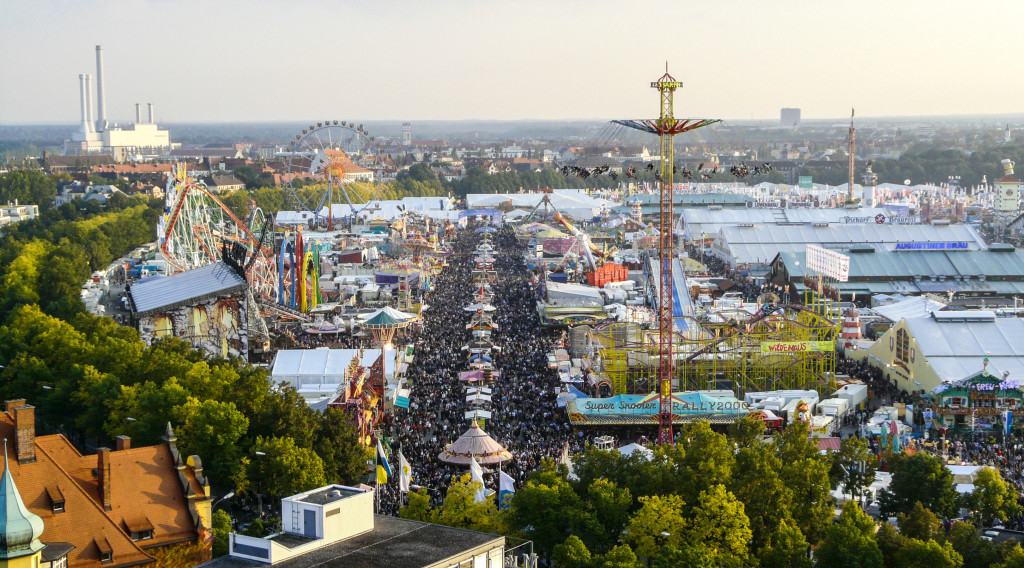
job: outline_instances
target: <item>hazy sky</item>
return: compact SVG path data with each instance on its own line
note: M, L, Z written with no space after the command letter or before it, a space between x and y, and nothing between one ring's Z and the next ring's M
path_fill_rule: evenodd
M108 118L131 121L135 102L155 102L158 122L212 121L640 118L656 115L659 101L649 84L663 73L666 58L672 74L686 85L676 96L677 116L705 116L732 119L777 118L781 106L801 107L805 118L844 118L852 105L860 116L1014 113L1024 111L1021 32L1024 4L1021 0L795 0L633 1L580 0L503 1L179 0L94 1L0 0L0 123L73 123L79 121L78 73L95 73L95 44L104 45Z

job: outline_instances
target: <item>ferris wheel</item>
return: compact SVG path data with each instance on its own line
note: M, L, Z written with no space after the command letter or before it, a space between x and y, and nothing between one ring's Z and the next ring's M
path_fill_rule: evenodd
M222 261L222 245L241 244L247 252L245 266L246 278L254 295L265 300L275 300L277 293L277 274L269 226L260 210L254 209L248 224L238 219L230 209L207 189L205 185L188 177L180 165L168 177L165 214L158 224L158 237L161 251L175 273Z
M341 217L353 218L371 201L376 199L382 188L383 158L374 139L363 126L343 121L326 121L311 125L291 141L287 150L278 153L278 157L287 158L285 172L289 197L298 209L314 213L314 220L323 215L329 228L333 228L333 219L339 215L325 214L324 206L334 202L334 192L340 192L347 207Z

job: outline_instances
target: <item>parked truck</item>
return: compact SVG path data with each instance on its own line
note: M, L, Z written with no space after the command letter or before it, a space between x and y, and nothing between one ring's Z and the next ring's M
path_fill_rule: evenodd
M850 408L849 400L842 398L830 398L818 402L817 407L817 414L821 416L830 416L838 420L848 412Z
M866 403L868 395L867 385L861 384L847 384L839 389L833 394L833 398L840 398L848 400L850 408L860 408L862 404Z

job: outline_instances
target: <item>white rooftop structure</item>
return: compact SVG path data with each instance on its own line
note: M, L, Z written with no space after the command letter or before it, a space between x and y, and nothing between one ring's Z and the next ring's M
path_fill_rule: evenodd
M561 213L575 220L589 220L618 205L611 200L591 195L581 189L555 189L548 195L550 204ZM467 209L486 208L492 208L511 202L513 208L532 210L542 201L545 193L535 192L526 193L498 194L467 194L466 199Z
M739 265L771 262L778 253L802 253L809 243L835 250L848 250L851 246L866 244L878 246L885 250L895 250L897 243L966 243L966 250L987 250L987 244L972 226L964 224L937 225L849 224L791 225L765 224L724 226L714 235L713 252L725 261Z
M378 217L387 220L394 220L406 213L413 213L436 220L458 220L458 212L453 202L447 197L418 197L408 196L398 200L373 200L364 205L357 205L358 217L365 222ZM312 222L315 216L312 211L279 211L274 219L278 225L306 225ZM329 209L335 219L342 219L353 215L353 208L347 204L332 204ZM325 205L319 212L320 220L326 219L329 210Z
M810 224L819 223L842 224L865 224L862 220L866 218L873 218L879 214L889 217L888 210L881 208L865 208L853 210L830 208L756 208L710 207L681 207L676 231L691 239L698 239L704 234L712 236L724 227L745 224L763 225L767 224L794 223Z
M325 396L332 397L346 380L345 373L352 359L357 356L360 350L356 349L306 349L302 350L279 350L272 365L271 377L274 384L278 385L286 382L295 387L308 403L315 403ZM397 351L389 348L385 353L385 377L389 380L393 379L395 372ZM380 349L365 349L359 364L367 368L374 364L380 355Z
M934 312L940 310L947 305L924 296L919 296L907 299L891 304L884 305L873 308L872 311L891 322L897 322L902 319L921 318L930 316Z
M960 380L977 372L983 359L988 357L987 371L996 377L1008 371L1010 377L1017 379L1024 378L1024 333L1024 318L997 318L992 311L935 311L930 317L906 319L906 324L911 336L915 339L919 357L924 356L943 383Z

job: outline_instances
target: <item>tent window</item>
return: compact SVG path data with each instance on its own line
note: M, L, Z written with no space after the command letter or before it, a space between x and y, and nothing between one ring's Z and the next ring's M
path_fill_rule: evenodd
M897 331L896 344L896 360L906 363L909 359L909 334L904 329L900 329Z

